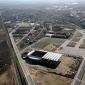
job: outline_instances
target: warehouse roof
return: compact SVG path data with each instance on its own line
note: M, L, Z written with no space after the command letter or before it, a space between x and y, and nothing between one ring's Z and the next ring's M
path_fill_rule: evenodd
M28 57L32 59L38 58L36 59L40 58L38 59L44 59L48 60L57 61L61 58L59 57L62 57L62 54L50 52L38 51L32 50L34 51L32 51L26 55L30 56Z
M54 61L58 61L62 55L62 54L50 52L48 52L41 58L50 60Z

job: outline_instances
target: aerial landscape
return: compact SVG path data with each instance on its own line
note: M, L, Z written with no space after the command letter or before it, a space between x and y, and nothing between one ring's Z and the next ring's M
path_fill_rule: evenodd
M65 0L61 1L57 0L16 0L10 1L12 0L1 0L0 3L0 85L85 85L85 1L83 0Z

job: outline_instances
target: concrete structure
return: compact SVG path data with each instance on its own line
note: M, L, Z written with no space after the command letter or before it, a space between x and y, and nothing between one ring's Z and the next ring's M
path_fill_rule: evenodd
M55 61L59 61L59 60L62 56L62 54L56 53L48 52L41 58L50 60Z
M16 24L16 26L20 27L18 28L28 27L31 25L29 23L21 22L19 23Z
M32 51L29 53L27 55L29 59L37 61L36 60L38 61L43 60L58 61L59 61L59 60L62 56L62 54L50 52L38 51L32 50L34 51Z
M49 37L51 37L55 34L48 34L48 33L44 36Z
M24 62L21 57L21 55L17 47L12 34L13 33L12 31L9 35L12 45L14 49L14 51L16 55L17 60L19 64L20 75L21 74L25 76L23 76L24 82L24 84L22 85L35 85L35 84L26 66ZM20 83L20 85L21 85L21 84Z

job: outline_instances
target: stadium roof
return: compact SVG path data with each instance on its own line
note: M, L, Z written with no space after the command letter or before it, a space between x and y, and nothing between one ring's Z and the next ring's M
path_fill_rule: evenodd
M38 51L32 50L34 51L29 52L27 55L29 58L34 60L39 59L37 60L43 59L55 61L58 61L62 56L62 54L50 52Z
M63 54L56 53L48 52L41 58L50 60L54 61L58 61L62 55Z

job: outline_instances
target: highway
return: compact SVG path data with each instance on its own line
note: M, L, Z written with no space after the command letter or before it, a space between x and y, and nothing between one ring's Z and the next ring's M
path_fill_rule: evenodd
M15 29L10 33L9 34L6 28L5 29L3 18L1 13L0 11L1 22L3 25L2 24L3 28L2 26L4 32L6 33L7 38L7 42L8 44L11 49L11 45L9 45L10 44L12 44L14 50L16 55L15 58L16 56L15 60L17 57L19 63L20 65L20 67L18 67L18 70L22 70L23 75L24 73L25 81L24 82L26 83L22 85L35 85L35 84L32 78L31 77L29 72L27 68L26 69L26 65L24 61L22 60L21 55L17 47L13 37L12 33L15 32L16 29ZM17 76L18 77L21 75ZM10 42L11 40L11 43ZM12 58L12 60L13 60L13 59ZM14 61L14 63L15 63L15 62ZM20 85L21 85L21 84L20 83ZM16 60L16 61L17 61L17 60Z
M30 72L29 74L28 68L27 68L25 63L21 57L21 55L17 47L13 37L12 34L14 32L10 32L12 33L9 33L9 36L12 44L17 57L19 63L21 67L23 72L26 79L26 81L27 85L35 85L35 84L32 78L31 77Z

